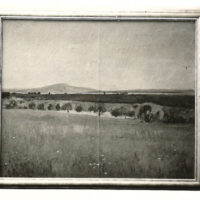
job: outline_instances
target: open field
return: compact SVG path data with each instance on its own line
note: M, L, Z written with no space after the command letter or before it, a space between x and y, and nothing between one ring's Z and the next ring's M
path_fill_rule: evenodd
M194 124L167 124L158 122L148 123L141 122L130 118L125 119L117 118L108 118L86 115L78 115L65 111L48 111L9 109L11 110L2 109L2 147L1 170L1 176L20 177L96 177L159 178L194 178L194 143L195 139L194 128Z
M53 100L33 98L34 99L21 98L12 97L8 98L4 98L2 102L2 107L8 109L18 109L45 110L52 110L61 111L59 110L74 112L77 114L83 114L107 116L127 118L139 119L147 122L158 121L166 123L194 123L195 119L195 113L194 108L186 107L164 106L150 102L140 103L107 103L78 101L58 100Z

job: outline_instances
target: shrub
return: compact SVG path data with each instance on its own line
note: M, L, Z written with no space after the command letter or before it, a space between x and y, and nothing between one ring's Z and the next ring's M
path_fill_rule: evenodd
M81 105L79 105L74 109L78 112L81 112L83 109Z
M99 106L95 105L94 107L93 105L89 107L88 110L88 111L92 112L92 111L96 113L97 112L99 111Z
M96 114L98 112L99 117L102 113L106 112L106 109L103 104L101 104L99 105L94 107L93 110ZM92 109L92 108L91 107L91 109Z
M60 109L60 104L56 104L56 110L59 111Z
M142 106L139 110L138 117L142 119L144 119L145 122L149 122L152 121L153 117L152 113L151 112L152 109L150 105L146 105Z
M152 121L153 117L153 115L150 111L146 111L148 112L144 113L144 118L145 122L149 122Z
M65 103L67 104L63 104L61 108L63 110L67 110L69 113L69 110L72 110L72 105L69 103Z
M127 108L122 106L121 106L119 110L120 110L120 115L128 116L128 112L129 112Z
M111 115L116 117L119 116L126 116L124 117L129 116L131 117L135 115L135 112L134 111L130 111L126 108L122 106L123 107L113 109L112 111L111 109Z
M130 117L136 116L135 115L135 111L128 111L127 115Z
M102 113L106 112L106 107L105 109L104 105L99 105L97 109L97 110L99 113L99 115Z
M121 114L120 109L116 108L116 109L111 110L111 115L115 117L122 115Z
M167 112L165 109L164 114L163 122L168 123L184 123L189 122L183 115L182 117L183 113L182 114L181 110L175 108L171 108L173 109L169 109Z
M150 105L143 105L145 106L141 106L139 110L138 117L141 117L141 115L146 113L151 112L152 109Z
M93 112L91 111L95 111L95 110L94 106L90 106L88 109L88 111Z
M34 102L32 102L28 105L29 109L35 109L36 105Z
M49 104L47 108L48 110L52 110L53 109L53 105L51 104Z
M6 109L10 109L18 107L17 106L17 102L15 100L11 100L8 104L5 105Z
M42 103L40 104L38 104L37 109L40 110L44 110L44 104Z
M10 103L11 108L15 108L17 106L17 102L15 100L11 100Z

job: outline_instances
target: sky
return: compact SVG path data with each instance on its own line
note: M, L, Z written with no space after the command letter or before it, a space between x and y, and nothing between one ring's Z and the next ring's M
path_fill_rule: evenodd
M47 21L13 20L5 20L3 23L3 54L2 83L3 89L24 88L34 88L59 83L66 83L73 86L85 87L103 90L159 89L194 89L195 81L195 24L192 22L173 22L127 21L113 22L109 21L105 22L89 21Z

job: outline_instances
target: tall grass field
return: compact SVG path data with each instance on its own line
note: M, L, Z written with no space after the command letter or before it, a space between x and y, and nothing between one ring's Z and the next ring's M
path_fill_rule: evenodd
M80 115L64 111L47 111L15 109L2 109L2 141L1 176L6 177L100 177L109 178L113 177L122 178L153 178L190 179L194 178L195 141L194 124L171 124L159 122L146 123L128 118L124 119L120 118L110 118L87 115Z

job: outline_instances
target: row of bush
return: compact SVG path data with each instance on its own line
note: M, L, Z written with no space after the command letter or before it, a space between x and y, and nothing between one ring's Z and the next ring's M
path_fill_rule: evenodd
M123 106L119 107L120 108L115 108L110 111L111 115L115 117L121 116L128 117L136 117L142 120L143 121L148 122L160 120L166 123L193 123L195 119L193 115L188 117L187 113L189 111L185 109L179 109L173 108L166 110L164 109L153 114L151 105L144 105L139 108L137 113L136 114L134 109L132 110ZM22 109L26 109L51 110L64 110L68 111L72 110L72 106L71 103L66 103L62 105L58 104L60 103L54 104L49 103L47 107L46 108L44 103L42 103L36 104L35 102L31 102L26 106L22 104L25 102L19 102L20 105L18 105L16 100L10 100L5 106L5 108L9 109L16 108ZM99 113L99 116L103 113L107 111L104 105L105 104L97 104L95 105L91 105L88 109L89 112ZM82 112L84 110L81 104L79 104L73 109L78 112ZM163 112L163 117L161 117L160 112ZM183 114L183 112L186 112L186 114Z
M111 114L116 117L121 116L135 117L143 121L148 122L157 121L161 121L165 123L194 123L195 119L195 116L192 110L190 110L183 108L171 108L159 110L156 112L152 112L152 107L149 105L143 105L142 107L141 105L137 113L136 114L134 110L131 111L123 107L118 108L111 110Z
M28 106L17 105L17 101L13 100L12 100L4 106L6 107L4 108L9 109L17 108L26 109L32 109L45 110L45 104L43 103L36 104L35 102L32 102L28 104ZM67 104L59 105L61 104L57 104L54 106L53 104L49 104L47 108L49 110L68 110L66 111L72 110L72 105L69 103L65 103ZM80 109L79 107L78 110ZM20 103L21 105L21 102Z
M187 110L186 109L184 113L184 110L181 110L173 108L174 109L170 109L166 111L165 109L164 111L163 122L168 123L194 123L195 121L195 115L193 111L192 113Z
M35 102L31 102L26 106L18 105L16 100L10 100L5 106L6 109L11 109L15 108L22 109L29 109L36 110L34 109L43 110L58 110L56 111L63 110L67 110L69 112L71 109L72 111L72 105L70 103L66 103L62 105L61 106L58 102L56 105L50 104L45 108L45 104L43 103L36 104ZM106 110L104 106L100 105L96 106L90 106L88 109L88 111L97 113L97 112L101 113L106 112ZM83 110L83 109L82 105L77 105L75 108L76 111L78 112L82 112ZM20 104L24 103L20 101L19 104Z
M56 104L55 107L53 104L49 104L47 108L49 110L54 110L54 109L59 111L60 110L68 110L66 111L72 110L72 105L69 103L65 103L67 104L63 104L61 107L60 104ZM28 108L31 109L35 109L37 108L39 110L45 110L45 106L44 103L41 103L37 105L33 102L32 102L28 104Z
M10 100L5 106L6 109L20 108L23 109L30 109L35 110L33 109L44 110L57 110L57 111L61 110L65 110L69 111L72 110L72 106L71 103L66 103L62 105L61 106L58 102L56 105L52 104L49 104L45 109L45 104L43 103L36 104L35 102L31 102L27 105L29 106L24 106L20 105L24 103L23 101L19 101L19 106L17 103L17 101L15 100ZM88 111L92 112L92 111L96 113L98 112L102 113L107 111L103 105L97 105L93 106L93 105L88 108ZM79 112L83 111L83 108L81 104L80 104L75 107L75 109L78 113Z
M116 108L111 110L111 115L115 117L121 116L130 117L134 117L135 115L135 111L133 110L129 110L123 107L119 107L121 108Z

